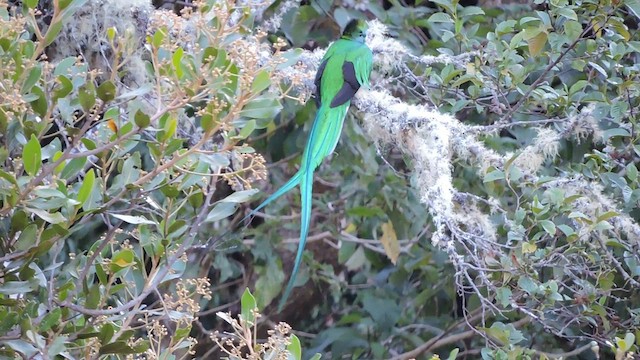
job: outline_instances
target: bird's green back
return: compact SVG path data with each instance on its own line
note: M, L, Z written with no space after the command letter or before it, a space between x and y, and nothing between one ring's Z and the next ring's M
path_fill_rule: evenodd
M322 62L326 62L321 79L320 86L320 92L321 96L320 103L325 104L329 104L336 95L344 83L343 66L345 62L350 62L354 64L357 81L363 86L369 88L369 75L371 71L373 58L371 50L363 43L350 39L341 38L333 43L329 48L323 58Z

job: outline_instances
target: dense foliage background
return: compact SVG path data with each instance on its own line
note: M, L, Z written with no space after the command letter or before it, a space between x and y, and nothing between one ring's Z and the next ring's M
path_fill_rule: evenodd
M414 1L274 2L212 1L191 2L98 0L0 1L0 354L10 358L310 358L399 359L442 357L498 359L527 358L634 358L640 344L640 212L638 124L640 97L640 2L616 0L502 2ZM274 305L289 275L298 238L299 193L292 191L245 225L238 222L245 213L294 174L316 109L310 97L315 70L324 50L351 18L371 19L368 43L375 55L372 88L359 91L335 154L317 169L312 229L297 287L283 312L277 313Z

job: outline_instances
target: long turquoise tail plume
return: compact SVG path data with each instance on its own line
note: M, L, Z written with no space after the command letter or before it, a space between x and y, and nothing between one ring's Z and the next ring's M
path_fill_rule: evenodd
M278 307L279 311L281 311L294 286L307 239L310 225L313 184L313 175L314 171L324 158L333 152L340 136L346 112L349 106L349 101L337 108L330 108L327 106L321 106L317 113L303 156L301 167L297 174L302 174L300 180L301 202L301 218L300 239L292 272L286 288Z

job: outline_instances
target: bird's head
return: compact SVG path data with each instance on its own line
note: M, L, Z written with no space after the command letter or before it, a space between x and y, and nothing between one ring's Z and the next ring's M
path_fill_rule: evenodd
M366 21L359 19L353 19L348 23L343 32L342 37L344 39L354 40L363 43L365 42L366 35L368 28Z

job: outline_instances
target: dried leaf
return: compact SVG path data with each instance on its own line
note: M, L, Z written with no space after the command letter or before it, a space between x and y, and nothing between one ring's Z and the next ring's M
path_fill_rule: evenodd
M391 221L390 221L382 225L382 230L383 234L380 240L383 246L388 257L395 266L400 252L397 236Z

